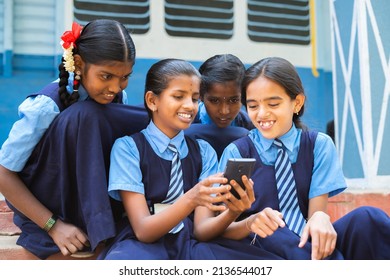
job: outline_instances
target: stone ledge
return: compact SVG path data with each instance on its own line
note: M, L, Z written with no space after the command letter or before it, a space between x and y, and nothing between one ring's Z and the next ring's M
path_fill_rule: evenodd
M372 206L380 208L390 215L390 194L386 193L364 193L366 192L358 193L354 193L344 192L333 197L329 199L328 206L328 211L332 221L333 222L351 211L356 208L363 206Z
M19 228L13 223L13 213L4 200L0 200L0 260L40 260L37 257L22 247L16 244L16 242L21 232ZM96 259L98 253L91 257L79 257L63 256L60 252L47 259L49 260L77 260L81 259L86 260L92 260ZM102 249L98 248L97 252Z
M4 200L0 201L0 235L9 235L7 236L15 235L19 235L21 232L19 228L13 223L13 213Z
M17 240L19 236L0 236L0 248L4 250L17 249L21 247L17 245L16 244L16 240Z
M22 247L16 244L16 241L18 237L17 235L13 236L0 236L0 260L38 260L40 259ZM97 248L97 249L94 255L90 257L79 256L79 257L68 256L64 256L60 253L55 254L49 257L47 260L96 260L99 253L103 247L101 246Z
M1 236L0 234L0 260L38 260L38 258L20 246L15 244L18 237L17 235L13 236Z
M390 215L390 194L386 193L369 193L363 192L359 193L353 192L344 192L329 199L328 209L332 222L343 216L354 209L361 206L372 206L380 208ZM4 201L0 201L0 260L37 260L38 258L20 246L16 245L16 240L19 236L21 230L13 224L12 220L13 214ZM48 258L54 260L76 260L80 258L66 257L59 253ZM96 259L97 253L95 256L82 259L89 260ZM98 249L99 252L102 249Z

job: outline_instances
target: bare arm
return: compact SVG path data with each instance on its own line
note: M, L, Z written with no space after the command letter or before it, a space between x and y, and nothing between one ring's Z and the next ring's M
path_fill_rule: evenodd
M35 223L40 227L43 228L46 222L52 215L52 213L38 201L32 193L28 189L21 180L17 174L17 173L9 170L0 165L0 191L11 204Z
M43 228L47 221L53 214L49 209L48 209L32 194L19 177L17 173L9 170L0 165L0 191L9 202L22 213L41 228ZM63 222L57 219L57 222L49 232L49 234L53 239L53 240L58 246L64 255L68 255L82 249L84 246L88 244L87 236L81 230L74 226Z
M307 241L310 235L311 236L312 250L312 259L322 259L332 254L336 246L337 234L333 227L328 214L327 213L328 198L328 194L324 194L313 198L309 202L308 217L308 221L304 229L301 237L301 241L298 247L303 247Z
M194 233L199 240L206 241L221 235L227 238L238 240L247 237L251 231L263 237L270 235L280 226L285 226L280 214L280 213L269 208L264 210L241 221L236 222L235 220L246 210L250 208L255 199L253 189L253 181L248 179L246 176L243 176L243 182L246 188L244 191L235 181L230 182L231 186L227 185L226 186L235 188L235 189L242 199L239 200L229 193L223 194L225 198L224 202L228 208L216 217L207 209L198 207L195 212Z
M216 177L210 176L193 187L175 202L164 210L154 215L150 214L144 194L126 191L121 191L122 200L131 225L138 240L147 243L154 242L166 234L175 226L192 212L198 206L203 206L211 211L222 211L226 208L222 205L215 205L225 199L221 196L211 196L211 194L215 194L219 192L222 187L218 188L214 188L211 186L215 183L225 183L226 179L222 177Z
M202 241L206 241L221 235L234 239L241 239L250 233L244 230L244 235L240 229L239 229L234 221L238 218L243 211L249 209L254 200L253 186L253 182L249 180L244 175L243 180L246 188L245 192L233 179L229 184L221 186L220 188L219 194L225 198L223 202L228 208L224 211L216 216L214 212L205 207L199 207L195 209L194 224L194 233L197 239ZM241 199L237 199L228 191L233 187L241 197Z

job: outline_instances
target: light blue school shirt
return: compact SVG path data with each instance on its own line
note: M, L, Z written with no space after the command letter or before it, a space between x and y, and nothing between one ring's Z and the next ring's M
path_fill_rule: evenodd
M0 165L14 172L20 172L24 167L32 152L50 125L60 112L59 108L53 99L45 95L38 95L34 96L28 97L18 106L18 113L19 119L13 125L7 138L0 149ZM88 94L84 88L80 85L79 90L79 101L83 101L88 98ZM68 92L72 92L74 88L69 85L73 85L73 76L70 75L67 88ZM123 103L127 104L128 100L125 91L123 91ZM58 78L57 80L53 82L58 82Z
M347 186L345 179L333 141L329 136L323 133L319 132L316 139L314 149L314 164L312 174L312 179L309 192L309 199L325 194L329 194L329 198L345 190ZM273 139L267 139L262 136L258 129L252 129L248 135L253 142L262 162L266 165L274 166L277 156L277 149L273 144ZM300 145L300 139L302 131L294 126L285 134L279 138L283 143L285 147L291 163L295 163L297 159ZM233 143L226 147L220 159L218 170L223 173L228 158L242 158L236 145Z
M116 140L111 151L109 179L109 184L108 191L110 196L115 199L121 201L119 191L124 190L138 193L145 194L140 165L140 156L136 144L131 136L125 136ZM167 136L151 121L149 125L145 129L141 131L152 148L155 153L160 157L166 160L173 160L173 152L168 149L168 144L172 144L176 146L181 160L188 155L189 150L185 140L183 131L171 139ZM202 169L199 181L213 174L217 173L218 161L216 153L210 144L203 140L198 139L202 161ZM159 178L154 179L159 180Z
M208 114L206 108L204 104L204 102L200 101L198 103L198 111L200 123L205 124L215 124ZM236 120L233 120L230 125L232 126L236 126Z

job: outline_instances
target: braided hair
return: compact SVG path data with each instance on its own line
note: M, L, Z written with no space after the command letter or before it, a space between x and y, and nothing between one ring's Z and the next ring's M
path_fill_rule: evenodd
M131 37L126 27L117 21L108 19L98 19L88 23L82 30L80 36L76 39L73 50L73 55L78 54L86 64L102 64L108 61L117 61L126 62L131 61L134 65L135 59L135 46ZM59 69L59 92L60 99L65 108L66 108L76 102L79 98L78 90L80 83L76 83L71 94L68 93L67 88L69 76L69 72L65 70L64 61L63 57L58 69ZM112 102L118 102L118 97Z

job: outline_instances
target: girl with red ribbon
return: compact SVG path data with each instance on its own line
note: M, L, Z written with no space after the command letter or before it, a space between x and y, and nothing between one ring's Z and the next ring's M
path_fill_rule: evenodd
M74 103L91 99L100 104L119 103L127 103L127 97L125 91L135 60L135 47L131 37L125 26L114 20L99 19L92 21L83 27L76 23L72 24L72 30L64 32L61 38L64 54L59 67L59 79L49 84L37 93L29 95L19 107L19 120L15 122L9 134L0 151L0 191L15 211L17 218L13 221L22 229L22 235L18 243L40 258L45 258L56 251L61 251L63 255L69 255L78 251L89 244L88 238L84 231L71 223L67 223L56 217L56 213L44 205L21 179L21 174L32 155L37 152L36 147L47 130L60 113ZM35 238L37 233L49 238L54 243L52 251L44 251L40 246ZM58 186L49 186L54 188Z

